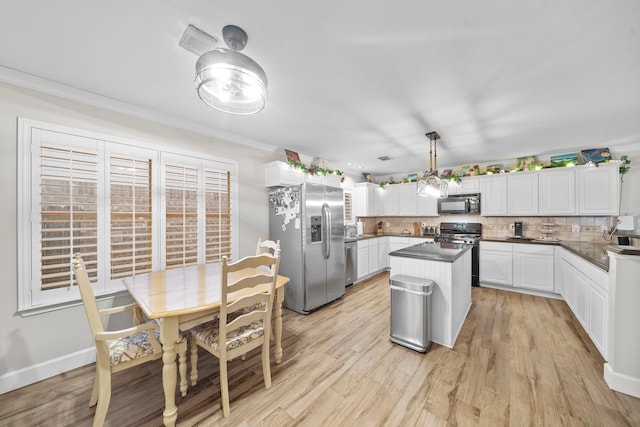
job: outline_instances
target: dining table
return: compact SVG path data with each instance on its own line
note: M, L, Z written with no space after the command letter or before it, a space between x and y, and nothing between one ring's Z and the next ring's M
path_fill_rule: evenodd
M209 263L158 271L134 276L123 279L124 285L147 318L158 320L163 354L162 383L165 401L165 408L163 412L163 422L165 426L174 426L177 419L177 407L175 401L177 378L176 356L178 343L180 339L180 330L185 330L210 320L220 310L222 263ZM284 287L289 281L288 277L277 275L273 310L274 322L274 358L276 363L282 362L282 303L284 299ZM242 277L258 274L260 269L248 268L229 274L229 280L234 281Z

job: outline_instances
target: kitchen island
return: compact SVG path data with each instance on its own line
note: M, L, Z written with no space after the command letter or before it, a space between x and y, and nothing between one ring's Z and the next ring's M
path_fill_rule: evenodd
M398 275L405 275L434 280L435 284L431 298L431 314L430 319L431 341L453 349L453 347L471 306L471 245L440 242L442 243L424 243L412 246L389 253L391 276Z

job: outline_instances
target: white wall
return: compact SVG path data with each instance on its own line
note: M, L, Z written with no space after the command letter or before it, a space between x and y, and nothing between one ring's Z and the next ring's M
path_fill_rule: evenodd
M17 117L52 123L151 143L161 146L173 146L178 143L181 150L202 153L238 161L239 183L239 255L253 254L258 237L268 238L267 191L264 187L263 164L275 160L274 154L263 150L219 141L200 135L28 90L0 83L0 222L0 354L0 393L25 385L24 378L35 380L91 361L93 356L92 342L82 305L29 317L22 317L15 313L17 305L16 211L17 185Z

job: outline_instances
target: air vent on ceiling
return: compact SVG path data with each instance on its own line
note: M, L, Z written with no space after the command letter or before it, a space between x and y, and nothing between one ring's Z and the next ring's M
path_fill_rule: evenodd
M185 49L199 56L209 51L214 49L217 43L217 39L192 25L190 23L185 30L178 44Z
M390 156L386 155L385 156L381 156L377 158L382 161L387 161L393 159Z

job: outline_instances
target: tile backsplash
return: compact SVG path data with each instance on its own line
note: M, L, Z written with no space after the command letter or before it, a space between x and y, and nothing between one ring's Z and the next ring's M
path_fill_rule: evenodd
M606 240L603 236L602 226L609 228L617 221L615 217L597 217L591 216L573 217L488 217L476 215L444 215L437 217L375 217L359 218L363 223L363 233L368 234L375 234L378 223L382 222L384 233L396 234L403 233L415 234L415 224L424 223L429 226L439 226L441 222L478 222L483 224L483 238L504 238L512 236L511 224L515 221L523 221L523 236L536 239L542 236L553 236L562 241L600 242L609 241L611 237L606 233ZM554 230L554 233L543 233L550 230Z

